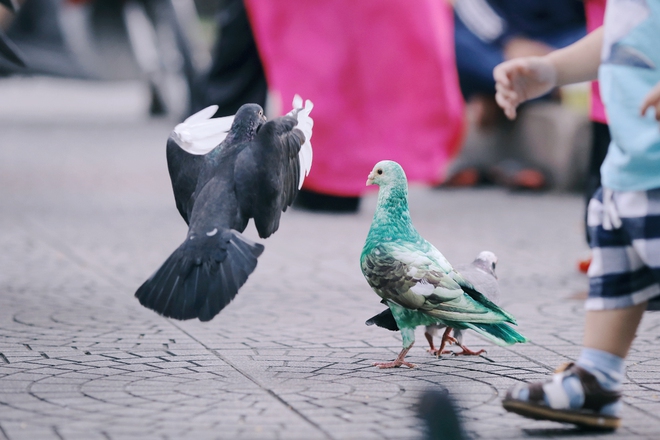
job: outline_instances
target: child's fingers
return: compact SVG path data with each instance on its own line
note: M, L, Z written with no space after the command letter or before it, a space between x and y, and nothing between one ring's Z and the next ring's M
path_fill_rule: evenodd
M655 110L655 118L660 121L660 85L656 85L647 95L644 100L640 108L640 113L642 116L646 114L647 110L652 106Z
M495 99L497 103L503 110L505 114L509 119L513 120L516 116L516 108L517 104L515 104L508 99L501 93L497 92L495 96Z
M506 87L498 83L496 83L496 93L499 93L508 100L515 102L519 101L519 97L517 92L512 88L508 87Z
M511 85L509 77L509 73L507 70L506 62L495 67L493 71L493 77L496 83L497 84L501 84L506 87L510 87Z

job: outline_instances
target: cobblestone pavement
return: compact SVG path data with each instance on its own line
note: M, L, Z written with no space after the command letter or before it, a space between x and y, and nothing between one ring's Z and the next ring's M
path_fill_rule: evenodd
M470 261L481 249L493 250L498 256L504 307L518 318L521 330L532 342L507 348L495 347L468 333L467 346L489 350L483 358L434 357L426 353L422 331L408 358L418 368L379 370L370 363L393 359L401 348L399 334L363 325L365 320L383 308L360 274L358 258L376 204L373 192L367 197L357 215L324 215L292 210L284 214L280 230L268 240L257 269L231 305L209 323L169 321L140 306L132 294L181 241L187 231L174 206L164 158L164 142L173 121L146 119L146 93L136 84L94 84L38 79L0 81L0 270L0 439L417 439L423 434L414 409L422 390L447 389L457 399L468 432L475 439L562 438L654 439L660 437L660 350L658 346L660 314L647 313L629 359L625 391L624 426L614 434L584 433L560 424L530 421L504 411L500 404L504 391L518 381L542 378L557 365L577 356L581 339L586 278L575 271L576 261L588 254L582 236L582 202L578 196L514 194L499 190L442 191L413 186L410 201L412 218L420 232L456 264Z

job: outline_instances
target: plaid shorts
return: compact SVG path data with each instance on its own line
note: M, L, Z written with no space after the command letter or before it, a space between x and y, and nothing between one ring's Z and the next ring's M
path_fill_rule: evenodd
M592 249L592 261L588 272L590 283L589 295L585 304L586 310L600 310L624 308L639 304L660 295L660 190L620 192L601 188L595 194L588 205L587 223L590 235L590 245Z

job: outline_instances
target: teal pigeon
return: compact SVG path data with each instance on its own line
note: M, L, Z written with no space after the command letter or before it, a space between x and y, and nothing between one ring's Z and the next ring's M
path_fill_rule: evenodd
M515 318L490 300L472 284L464 279L435 247L421 236L412 224L408 206L408 192L406 175L400 165L392 161L381 161L375 165L367 180L367 185L375 184L380 186L377 207L360 258L361 269L368 283L390 309L402 336L403 349L394 361L373 364L381 368L399 367L403 364L413 369L414 365L403 360L415 341L414 329L418 326L439 325L461 330L472 329L494 343L504 346L528 341L525 337L513 329L509 324L516 324Z

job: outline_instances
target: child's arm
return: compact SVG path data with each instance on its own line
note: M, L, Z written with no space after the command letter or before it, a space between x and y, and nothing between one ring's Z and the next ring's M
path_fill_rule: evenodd
M660 121L660 82L655 85L647 95L640 109L642 115L644 115L648 109L648 108L653 107L655 111L655 119Z
M568 47L554 51L544 57L529 57L513 59L500 64L494 69L493 74L496 84L496 101L510 119L516 118L516 107L523 102L543 95L557 86L596 79L600 62L600 53L603 37L602 27L598 29Z

